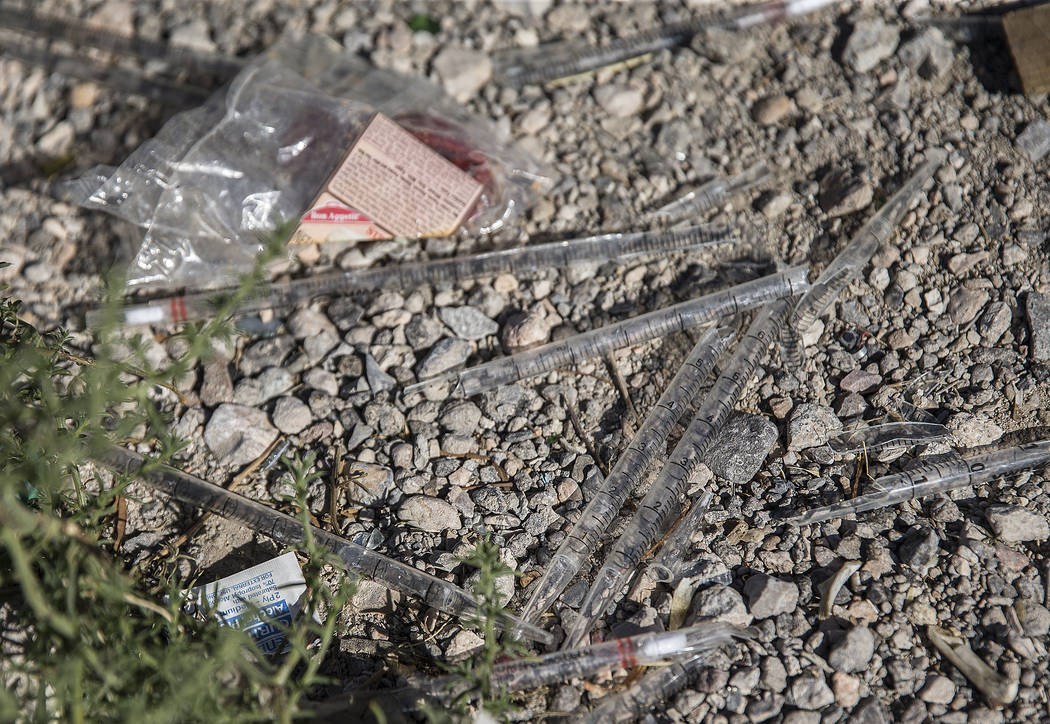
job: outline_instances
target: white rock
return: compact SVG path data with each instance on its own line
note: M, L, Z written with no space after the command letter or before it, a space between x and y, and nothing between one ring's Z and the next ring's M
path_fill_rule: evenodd
M447 47L433 60L433 67L440 79L445 91L457 101L462 103L467 101L492 77L492 63L487 55L463 48Z
M638 89L622 85L603 85L596 89L593 94L596 101L607 113L616 117L623 118L635 115L641 110L643 103L643 95Z

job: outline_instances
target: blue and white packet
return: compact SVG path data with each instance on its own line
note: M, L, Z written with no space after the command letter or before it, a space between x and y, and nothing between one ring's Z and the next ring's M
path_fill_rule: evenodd
M184 607L191 612L202 609L210 610L221 625L238 626L248 633L261 651L266 654L276 654L282 650L286 637L285 631L299 615L301 597L306 590L305 581L294 551L278 557L215 582L195 587L183 592Z

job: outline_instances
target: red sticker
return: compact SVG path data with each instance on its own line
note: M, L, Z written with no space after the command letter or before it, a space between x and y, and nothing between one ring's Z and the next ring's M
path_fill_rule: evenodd
M302 218L302 222L307 223L352 224L363 224L370 223L371 219L364 214L351 208L334 203L328 203L308 211Z

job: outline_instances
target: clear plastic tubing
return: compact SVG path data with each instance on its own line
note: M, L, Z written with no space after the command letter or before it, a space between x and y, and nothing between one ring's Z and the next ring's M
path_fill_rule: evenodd
M136 476L156 490L175 499L230 520L285 545L296 545L304 541L304 527L300 520L189 474L167 467L141 469L146 461L143 456L111 444L95 455L97 461L121 473ZM391 589L419 598L434 608L460 618L476 616L482 604L478 599L462 588L316 527L310 526L310 532L315 541L336 555L348 573L371 579ZM504 628L513 627L524 636L542 643L551 643L551 634L509 615L497 623Z
M608 695L601 699L598 706L576 720L582 724L607 724L632 721L645 714L655 710L672 696L685 688L704 665L708 656L705 652L686 659L673 661L665 665L649 670L630 687L618 693Z
M736 638L750 638L750 632L727 624L707 622L674 631L642 634L608 641L570 650L564 650L498 664L493 667L491 682L494 688L509 691L522 690L589 676L619 668L629 669L638 666L660 663L686 657L715 648ZM458 679L454 677L441 677L427 682L425 689L430 692L446 689Z
M692 218L722 204L731 196L748 189L760 183L771 174L765 163L759 163L739 174L729 177L720 177L711 180L671 202L646 214L645 219L667 224L674 224L688 217Z
M937 423L904 421L879 424L841 432L829 438L828 444L832 451L841 454L863 451L873 452L887 448L908 445L928 444L947 438L949 433L946 427Z
M800 343L799 335L805 333L853 279L860 275L868 262L881 245L890 241L899 223L916 197L920 194L925 183L947 159L947 152L942 149L928 149L926 159L897 192L868 220L824 270L798 304L784 330L781 340L789 366L798 369L804 361L804 350Z
M517 273L546 268L564 268L577 263L611 261L630 257L728 245L736 241L731 229L723 225L703 224L683 228L607 234L498 250L444 259L390 265L372 269L327 273L264 285L257 296L246 300L238 309L238 313L289 306L299 301L322 296L335 296L384 288L413 289L425 284L451 283L464 279L503 273ZM225 290L165 298L124 308L122 322L126 325L153 324L171 324L210 318L216 307L216 296L232 291ZM96 327L102 316L101 310L92 310L87 317L88 324Z
M572 44L550 44L542 46L525 55L515 54L510 62L497 63L497 78L502 82L516 85L539 84L592 71L650 53L680 45L705 28L719 28L738 30L764 23L772 23L813 12L829 4L835 0L774 0L735 10L726 17L707 17L696 20L668 24L644 33L614 40L603 46L576 46Z
M1042 466L1050 462L1050 440L1043 440L972 457L925 463L909 470L881 477L874 482L875 492L809 511L786 521L797 526L819 523L832 519L895 505L910 500L992 481L1002 476Z
M716 434L731 413L793 307L792 298L783 298L768 304L758 314L704 400L660 474L643 500L627 528L614 547L607 560L595 578L581 607L580 614L568 632L564 646L570 648L578 645L620 592L628 577L636 569L645 553L652 548L682 510L685 496L693 474L704 457Z
M601 487L587 505L548 565L520 616L524 621L535 622L568 586L580 569L597 548L603 533L609 528L631 491L637 487L656 458L665 454L667 440L673 428L700 393L704 383L718 359L731 343L735 335L731 328L710 328L701 336L681 367L669 383L654 408L642 422L626 450L622 453Z
M669 583L675 580L683 568L690 549L690 541L693 534L699 526L708 509L713 496L712 491L706 491L693 505L663 542L660 549L648 569L649 576L656 582Z
M407 387L406 394L437 382L453 382L453 394L469 396L500 386L600 357L610 351L640 344L707 323L720 317L736 314L784 297L790 297L807 289L806 267L795 267L785 271L602 327L532 349L475 366L442 374Z

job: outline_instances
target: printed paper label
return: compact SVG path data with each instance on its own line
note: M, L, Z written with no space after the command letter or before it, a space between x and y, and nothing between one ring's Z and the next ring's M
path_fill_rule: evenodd
M264 563L215 582L183 591L185 604L191 611L206 604L222 625L239 626L247 631L261 651L270 655L281 650L286 637L285 633L277 624L286 627L290 626L298 613L298 601L306 589L302 572L294 553L290 552Z

